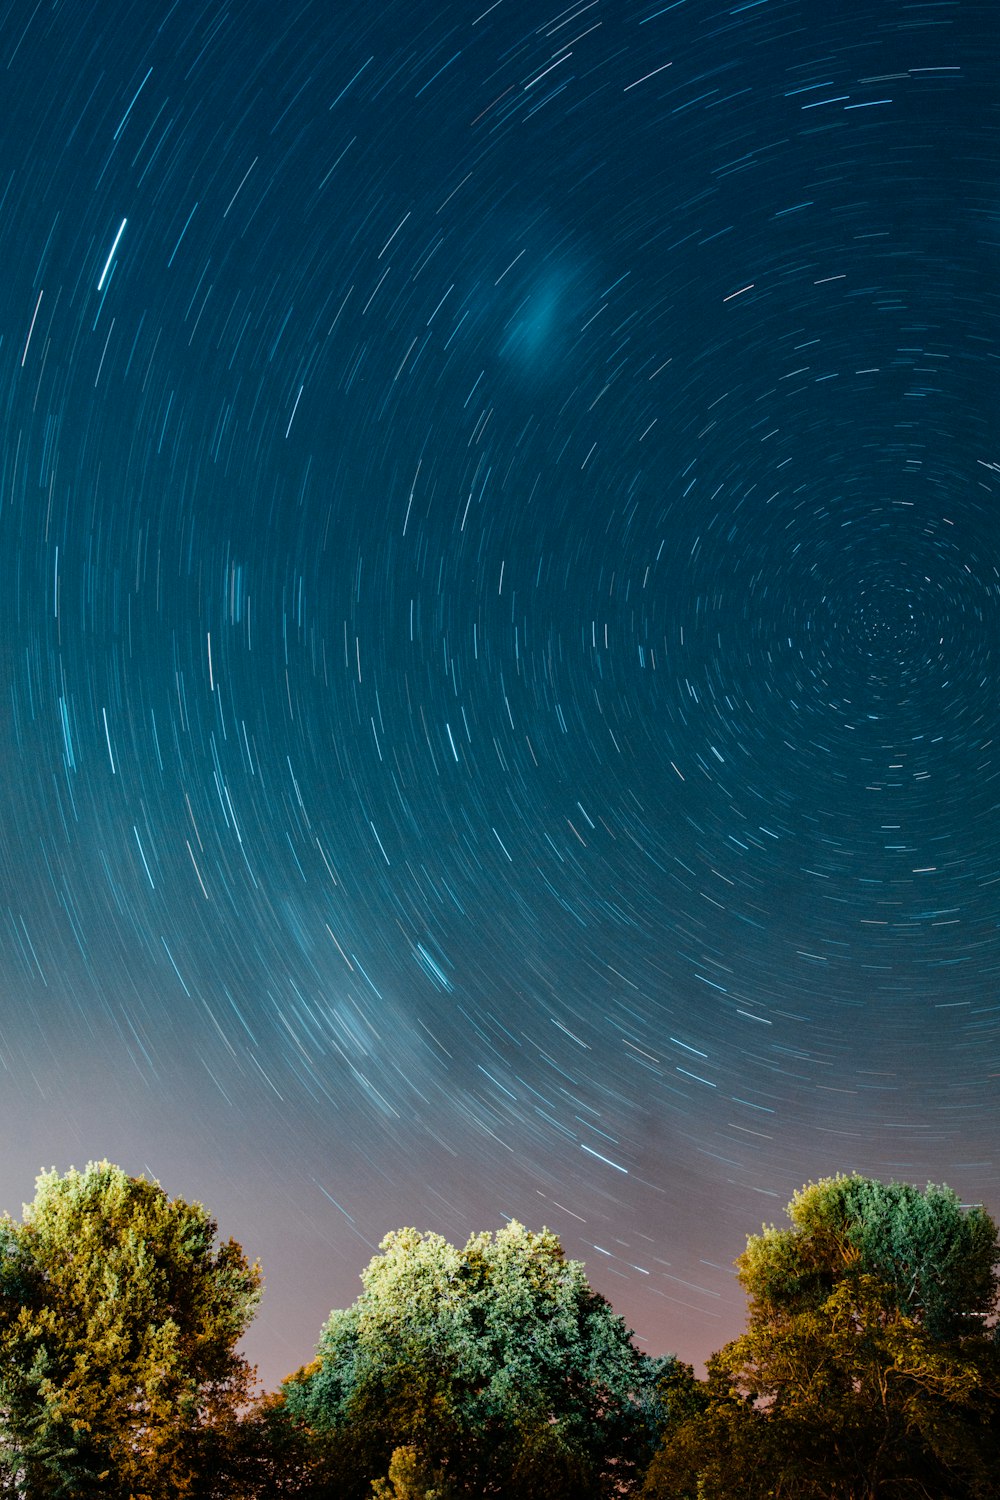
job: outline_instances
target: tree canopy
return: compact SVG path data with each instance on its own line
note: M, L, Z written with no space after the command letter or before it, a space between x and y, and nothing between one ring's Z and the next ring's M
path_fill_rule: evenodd
M20 1225L7 1216L0 1220L0 1490L13 1494L143 1500L209 1494L214 1445L223 1445L237 1408L249 1398L253 1372L235 1349L260 1297L260 1274L233 1239L217 1245L215 1223L200 1205L169 1198L159 1185L102 1161L61 1177L53 1171L40 1176Z
M746 1497L837 1495L849 1500L872 1496L984 1497L995 1494L995 1456L1000 1446L1000 1359L991 1323L998 1306L998 1227L982 1208L964 1209L950 1189L930 1186L923 1193L912 1186L853 1176L827 1179L798 1191L788 1207L791 1228L768 1228L750 1237L736 1267L749 1299L748 1330L713 1357L705 1384L688 1379L673 1405L664 1445L649 1469L647 1495L725 1497L738 1485Z
M253 1373L236 1348L260 1297L260 1274L233 1240L220 1244L214 1222L199 1204L168 1198L159 1185L101 1161L80 1172L42 1174L21 1222L0 1218L0 1493L26 1500L375 1500L599 1500L641 1492L650 1500L993 1500L1000 1439L998 1226L982 1208L963 1206L951 1190L841 1176L809 1184L788 1205L788 1223L751 1236L735 1265L749 1301L747 1330L712 1357L705 1381L674 1358L650 1359L552 1232L532 1233L516 1221L456 1248L439 1235L405 1228L388 1235L364 1272L358 1300L328 1316L315 1358L271 1395L253 1398Z
M532 1233L515 1221L495 1234L475 1234L460 1251L437 1235L404 1228L388 1236L362 1276L363 1292L352 1308L332 1313L322 1332L316 1361L285 1383L287 1411L327 1439L331 1456L330 1494L368 1494L368 1476L389 1475L381 1493L405 1492L404 1474L425 1473L426 1487L444 1496L597 1496L630 1482L649 1450L655 1382L661 1366L638 1351L625 1324L589 1285L581 1263L566 1260L558 1239L550 1232Z

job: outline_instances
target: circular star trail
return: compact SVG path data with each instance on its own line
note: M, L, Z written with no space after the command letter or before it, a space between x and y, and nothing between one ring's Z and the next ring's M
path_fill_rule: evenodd
M510 1216L555 1228L650 1347L700 1359L740 1326L731 1257L803 1180L840 1169L949 1183L967 1198L997 1203L1000 911L997 643L1000 637L997 44L988 5L635 3L255 4L44 8L14 0L0 20L3 78L0 541L4 699L0 838L4 1206L15 1211L39 1167L106 1155L206 1204L265 1263L270 1288L253 1346L269 1382L305 1359L328 1307L353 1299L357 1272L385 1231L407 1221L457 1237Z

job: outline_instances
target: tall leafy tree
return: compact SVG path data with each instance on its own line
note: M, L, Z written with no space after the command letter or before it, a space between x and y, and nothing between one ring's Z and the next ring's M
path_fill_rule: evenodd
M328 1494L367 1495L370 1482L385 1475L399 1490L417 1474L434 1475L433 1490L449 1496L575 1497L624 1492L648 1454L658 1365L638 1351L625 1324L589 1285L582 1264L566 1259L557 1237L513 1223L495 1234L475 1234L460 1251L438 1235L404 1229L389 1235L363 1275L363 1293L350 1309L334 1312L322 1331L317 1359L284 1385L288 1415L305 1421L329 1449Z
M964 1209L948 1188L930 1186L925 1190L853 1176L822 1180L797 1192L788 1209L791 1228L767 1228L751 1238L736 1264L750 1303L747 1332L714 1356L705 1384L691 1383L673 1408L665 1441L646 1478L648 1496L729 1496L737 1483L746 1497L831 1495L851 1500L900 1495L960 1500L996 1495L995 1455L1000 1449L1000 1354L992 1326L998 1304L998 1230L983 1208Z
M211 1491L212 1475L229 1442L237 1410L248 1400L254 1374L236 1348L260 1296L260 1274L233 1239L218 1245L215 1223L200 1205L169 1198L157 1183L126 1175L120 1168L101 1162L66 1174L44 1173L19 1225L7 1216L0 1223L0 1489L36 1500L101 1496L105 1500L162 1500L162 1496L192 1497Z

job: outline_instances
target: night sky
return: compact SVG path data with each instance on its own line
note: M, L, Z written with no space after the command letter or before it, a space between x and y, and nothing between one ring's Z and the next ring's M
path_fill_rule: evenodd
M386 1231L409 1222L456 1240L512 1217L554 1229L651 1350L699 1360L743 1326L731 1259L805 1180L844 1169L950 1186L1000 1209L1000 445L1000 32L989 0L672 0L476 0L10 1L0 15L0 662L0 1205L18 1215L39 1170L106 1156L206 1206L264 1267L268 1289L248 1346L269 1386L310 1357L323 1318L358 1293L357 1275Z

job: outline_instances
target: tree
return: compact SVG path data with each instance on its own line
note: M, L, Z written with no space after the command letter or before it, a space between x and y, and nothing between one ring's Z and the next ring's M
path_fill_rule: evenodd
M849 1176L824 1180L801 1189L788 1207L791 1229L764 1228L735 1263L749 1300L748 1331L713 1357L707 1383L693 1385L669 1419L665 1441L646 1478L648 1496L728 1496L738 1487L745 1496L834 1496L862 1500L875 1496L984 1497L996 1494L995 1457L1000 1441L1000 1352L991 1324L998 1308L998 1227L982 1208L963 1209L952 1191Z
M372 1500L446 1500L447 1490L443 1475L429 1471L421 1461L418 1451L412 1444L394 1450L390 1460L387 1479L373 1481L371 1488Z
M788 1492L776 1488L777 1475L771 1441L772 1432L763 1413L733 1388L716 1355L709 1363L707 1381L698 1381L691 1366L679 1364L663 1384L662 1396L666 1413L663 1440L648 1469L642 1494L659 1500L674 1496L681 1500L712 1500L739 1496L741 1500L765 1500Z
M586 1497L624 1491L648 1453L658 1364L639 1353L625 1324L589 1285L580 1262L567 1261L557 1238L546 1230L536 1235L515 1222L495 1234L475 1234L461 1251L436 1235L405 1228L388 1236L362 1276L363 1292L352 1308L332 1313L321 1334L317 1359L283 1386L288 1416L304 1420L327 1448L327 1494L365 1496L373 1479L382 1482L381 1495L410 1491L426 1475L426 1490L449 1496Z
M25 1206L21 1225L5 1215L0 1225L0 1490L38 1500L48 1497L154 1500L212 1493L212 1474L224 1454L238 1410L249 1398L254 1373L235 1349L260 1297L260 1274L234 1240L216 1245L216 1225L200 1205L169 1198L159 1185L102 1161L61 1177L53 1170L38 1177L34 1202Z
M251 1405L231 1412L224 1424L213 1433L211 1452L204 1456L195 1493L198 1500L277 1500L281 1497L309 1497L313 1492L314 1456L310 1449L307 1431L289 1420L280 1393L259 1393Z

